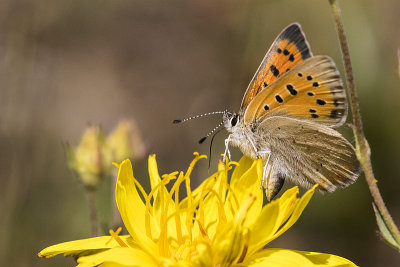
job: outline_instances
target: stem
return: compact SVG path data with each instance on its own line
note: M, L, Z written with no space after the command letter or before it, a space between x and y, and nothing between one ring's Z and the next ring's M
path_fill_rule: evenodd
M374 175L370 158L370 148L364 134L358 101L357 93L355 89L355 83L353 74L348 46L341 15L341 11L337 2L337 0L329 0L332 10L340 42L344 64L346 72L347 85L348 89L350 106L352 112L354 125L353 130L356 142L356 147L357 157L359 160L363 169L367 183L375 204L379 211L389 230L398 244L400 244L400 233L389 212L386 207L377 185L376 180Z
M112 179L112 201L113 205L112 210L112 221L113 229L117 229L119 227L123 227L123 224L122 219L119 212L116 201L115 192L117 180L118 171L114 171L112 175L113 178Z
M398 75L400 79L400 49L399 47L397 52L398 58Z
M92 188L86 188L86 191L88 204L90 216L91 231L91 235L93 236L97 236L98 234L98 224L97 219L96 200L96 190L95 190Z

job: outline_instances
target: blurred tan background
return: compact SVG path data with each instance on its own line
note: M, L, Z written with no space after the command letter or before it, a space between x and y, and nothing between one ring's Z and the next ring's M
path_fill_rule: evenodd
M102 126L105 131L111 130L121 118L136 119L150 153L156 153L161 174L186 169L194 151L209 153L209 141L201 146L196 142L220 121L219 116L202 119L182 125L172 125L172 120L190 115L225 109L237 111L244 91L272 41L285 26L296 21L302 25L314 54L325 54L333 57L343 75L341 56L328 1L204 0L141 0L88 1L74 0L1 0L0 9L0 266L72 266L74 261L60 256L47 260L37 258L36 253L48 245L91 236L87 206L82 186L67 167L63 143L77 144L84 128L89 124ZM396 0L378 1L340 1L349 41L366 135L371 145L373 165L384 198L396 222L400 225L400 137L400 99L397 52L400 42L400 2ZM294 227L269 246L338 254L362 266L400 266L400 255L383 243L378 236L369 193L363 175L354 186L328 195L316 195ZM111 218L111 182L106 180L101 183L98 199L100 223L106 230ZM224 133L215 138L210 173L215 171L216 157L223 152ZM134 173L142 182L147 180L147 161L135 162ZM193 177L198 183L208 175L208 163L204 160L197 167ZM350 130L344 126L342 131L354 143ZM238 161L241 155L236 151L232 157Z

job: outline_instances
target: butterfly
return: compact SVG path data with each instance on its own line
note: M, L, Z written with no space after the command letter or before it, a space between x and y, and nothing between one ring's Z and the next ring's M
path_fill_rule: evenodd
M229 134L225 142L226 150L229 154L229 144L237 147L247 156L254 159L260 157L264 160L262 187L265 189L268 200L273 199L282 187L285 180L289 180L308 189L317 183L320 191L331 192L338 188L346 187L355 182L360 173L360 164L357 159L354 147L338 132L334 128L341 126L345 122L347 115L347 99L340 75L332 59L327 56L313 56L301 27L298 23L293 23L287 27L280 33L271 46L245 92L239 112L224 112L222 121Z

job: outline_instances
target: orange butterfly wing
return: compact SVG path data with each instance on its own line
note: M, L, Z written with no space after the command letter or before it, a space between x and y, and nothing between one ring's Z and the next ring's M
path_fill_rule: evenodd
M284 29L275 40L267 53L249 85L242 101L241 110L245 109L259 92L271 84L283 74L291 69L306 59L312 56L309 45L306 40L300 25L295 22Z
M286 73L278 80L265 90L257 95L247 108L244 114L244 123L249 124L253 122L260 122L268 116L278 115L279 116L289 116L295 118L308 120L324 124L330 127L337 127L343 124L347 116L347 103L346 96L340 76L332 59L326 56L315 56L304 61Z

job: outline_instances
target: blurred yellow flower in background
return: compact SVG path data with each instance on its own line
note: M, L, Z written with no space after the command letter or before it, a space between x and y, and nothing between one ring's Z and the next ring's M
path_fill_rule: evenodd
M78 146L75 148L69 145L66 146L67 159L70 169L76 172L86 188L95 188L98 184L98 183L104 175L109 172L111 159L108 153L105 153L106 141L104 133L99 126L88 126L85 130L80 142Z
M77 173L79 177L85 186L93 189L97 186L99 181L105 176L111 175L112 167L111 162L120 162L126 158L139 159L143 158L146 149L137 126L133 120L121 120L116 127L107 137L100 126L88 126L85 130L81 138L79 145L75 147L68 145L66 147L67 159L70 169Z
M198 160L206 157L196 154L186 173L176 172L159 177L155 155L150 156L148 166L151 185L151 191L148 195L133 176L131 161L125 160L119 166L116 190L116 200L123 222L130 235L119 236L120 229L116 232L110 230L110 236L106 236L68 242L48 247L40 252L38 256L47 258L62 253L75 256L80 266L95 266L100 264L116 266L319 266L355 266L351 261L334 255L283 249L263 249L268 243L288 230L297 220L313 195L315 187L306 192L302 197L298 198L299 191L297 187L287 190L280 198L269 203L263 207L263 192L260 188L262 173L262 161L243 157L238 164L234 162L219 163L217 172L208 178L192 192L190 185L190 176L194 166ZM186 197L179 201L180 186L186 189ZM228 184L228 172L233 165L237 165ZM174 180L169 192L165 186Z
M134 120L127 120L125 119L120 121L115 129L108 136L106 141L109 152L114 162L122 162L124 159L129 158L137 160L137 159L141 159L145 156L146 148L141 136L139 129L136 124Z
M85 187L89 210L92 236L98 236L98 224L96 202L96 192L99 182L106 177L113 178L112 184L116 184L116 176L115 168L112 168L112 162L120 162L124 159L129 158L136 160L140 160L144 156L146 148L141 138L140 131L133 120L121 120L113 131L106 137L105 134L99 126L88 126L85 130L80 142L78 146L74 147L67 145L66 148L67 162L70 169L76 173L78 177ZM114 201L112 223L115 227L123 224ZM113 187L109 189L115 191Z

